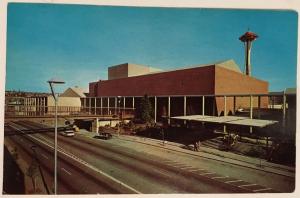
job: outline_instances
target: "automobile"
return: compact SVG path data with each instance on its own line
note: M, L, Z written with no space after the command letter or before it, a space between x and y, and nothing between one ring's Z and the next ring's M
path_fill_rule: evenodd
M68 137L73 137L75 134L73 130L66 130L59 133L62 135Z
M107 140L112 138L112 134L111 133L103 132L99 132L97 138L102 139L103 139Z

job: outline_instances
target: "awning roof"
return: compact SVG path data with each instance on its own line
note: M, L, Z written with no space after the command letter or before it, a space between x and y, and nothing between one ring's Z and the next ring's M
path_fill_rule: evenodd
M267 120L255 119L251 119L248 117L228 116L222 116L218 117L214 116L198 115L190 115L188 116L181 116L171 117L171 119L187 120L192 121L207 122L212 123L225 124L240 125L244 126L263 127L277 123L279 121Z

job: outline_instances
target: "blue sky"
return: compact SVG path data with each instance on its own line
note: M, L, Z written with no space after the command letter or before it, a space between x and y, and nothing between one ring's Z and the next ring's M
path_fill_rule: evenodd
M216 62L233 58L243 71L244 69L244 46L238 39L248 28L260 36L254 43L251 56L252 76L268 81L270 91L280 91L287 87L296 87L297 23L297 13L293 11L247 10L182 8L151 8L73 5L33 4L10 3L8 7L7 46L6 90L16 90L46 92L50 91L46 81L53 77L63 79L67 82L57 90L62 91L68 87L76 85L85 88L89 87L87 83L101 79L107 79L107 67L126 62L152 66L167 70L188 66Z

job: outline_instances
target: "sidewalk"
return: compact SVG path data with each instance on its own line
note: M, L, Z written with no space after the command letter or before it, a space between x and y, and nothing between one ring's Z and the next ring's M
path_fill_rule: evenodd
M285 176L291 177L295 177L295 168L273 163L266 161L267 160L240 155L233 153L211 148L201 145L198 152L188 149L185 145L173 142L166 141L163 145L163 141L154 139L136 136L122 135L118 135L120 136L114 134L113 137L124 141L130 141L157 147L164 149L166 149L177 152L184 153L189 155L196 156L208 159L232 164L242 166L249 168L263 171ZM90 132L85 132L82 130L76 134L78 134L92 138L96 135L96 133Z

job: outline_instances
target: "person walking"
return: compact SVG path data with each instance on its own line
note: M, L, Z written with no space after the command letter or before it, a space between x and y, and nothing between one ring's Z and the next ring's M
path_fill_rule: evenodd
M198 146L199 148L198 143L196 140L194 143L194 151L198 151Z

